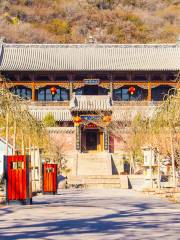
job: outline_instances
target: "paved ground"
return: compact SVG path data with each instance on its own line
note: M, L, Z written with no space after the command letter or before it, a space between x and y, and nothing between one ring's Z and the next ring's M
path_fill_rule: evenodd
M100 240L139 239L167 239L169 240L180 239L180 205L171 203L165 200L161 200L157 198L148 197L140 193L137 193L130 190L66 190L55 196L40 196L33 198L33 206L20 206L0 207L0 239L52 239L92 240L96 239Z

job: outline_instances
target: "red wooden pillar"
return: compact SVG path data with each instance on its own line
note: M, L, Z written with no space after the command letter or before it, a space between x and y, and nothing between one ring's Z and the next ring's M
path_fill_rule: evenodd
M33 81L32 86L32 101L36 101L36 97L35 88L35 83Z
M149 82L148 85L148 99L146 100L151 101L152 99L152 95L151 82Z
M149 72L148 77L148 95L147 100L150 101L152 100L152 95L151 82L151 76Z

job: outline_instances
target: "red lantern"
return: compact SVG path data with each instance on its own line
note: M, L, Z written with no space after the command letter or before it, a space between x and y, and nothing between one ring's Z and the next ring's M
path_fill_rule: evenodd
M131 86L128 90L128 91L132 96L134 94L136 90L135 87Z
M103 121L105 124L109 124L111 122L112 118L111 116L105 116L103 117Z
M75 126L79 126L82 121L81 117L77 116L73 118L73 119Z
M50 90L52 95L55 95L57 93L57 89L55 87L51 87Z

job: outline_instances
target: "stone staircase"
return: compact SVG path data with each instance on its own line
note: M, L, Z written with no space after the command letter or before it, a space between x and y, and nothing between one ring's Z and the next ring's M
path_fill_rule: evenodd
M98 152L94 153L89 153L79 154L77 158L76 167L76 175L78 176L82 176L86 175L87 176L96 175L98 176L105 175L107 176L112 175L112 171L111 156L109 153L103 152L96 153Z
M72 159L74 159L73 164L73 170L69 176L68 175L67 183L69 187L75 187L96 188L128 188L128 176L118 175L120 174L114 175L112 173L112 157L110 153L104 152L93 152L91 153L86 153L75 155L77 156Z

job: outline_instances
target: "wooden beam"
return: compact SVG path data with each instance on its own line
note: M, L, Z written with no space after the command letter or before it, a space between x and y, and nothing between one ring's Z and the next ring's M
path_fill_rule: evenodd
M33 73L32 76L32 101L36 101L36 96L35 83L35 77Z
M32 101L36 101L36 97L35 88L35 84L36 83L32 82Z
M53 73L49 73L48 76L51 82L54 82L54 74Z
M19 72L16 74L16 78L19 83L21 80L22 74L23 73Z
M131 83L132 81L132 72L129 72L128 77L130 78L128 79Z
M113 97L113 76L111 73L109 76L109 82L110 80L109 87L109 94L112 99Z
M152 94L151 81L151 75L149 72L148 77L148 95L147 100L150 101L152 100Z
M73 95L73 83L74 75L73 74L69 74L68 76L69 82L69 89L70 101L72 99Z
M166 74L164 73L163 72L162 77L163 82L166 82Z

